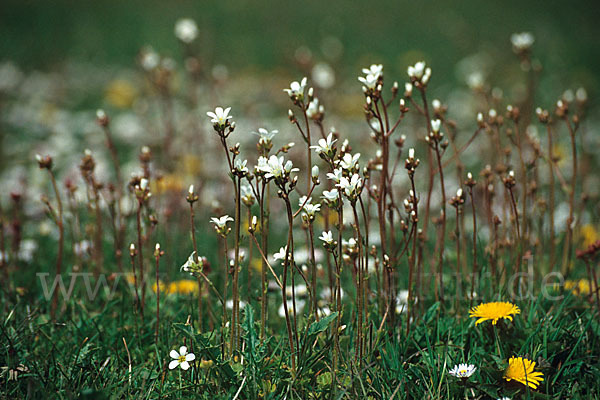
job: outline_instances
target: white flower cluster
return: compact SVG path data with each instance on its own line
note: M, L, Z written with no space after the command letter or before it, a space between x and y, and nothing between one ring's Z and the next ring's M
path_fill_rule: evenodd
M412 83L417 83L422 86L426 86L431 76L431 68L427 67L425 61L419 61L413 66L409 66L407 70L408 75Z
M358 79L363 85L363 91L367 92L380 91L381 89L380 84L383 77L383 66L380 64L373 64L368 68L363 68L362 71L365 76L358 77Z
M257 172L264 173L264 179L275 179L278 184L283 183L290 176L291 172L299 171L299 168L294 168L291 160L287 160L284 164L284 157L282 156L278 157L273 155L268 158L264 157L259 157L257 166L255 168Z
M533 44L535 40L534 35L529 32L524 32L520 33L513 33L511 36L511 41L514 51L518 53L526 51L530 49Z

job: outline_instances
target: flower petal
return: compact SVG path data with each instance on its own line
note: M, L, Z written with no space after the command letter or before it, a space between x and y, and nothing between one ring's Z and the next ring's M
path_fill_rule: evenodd
M179 365L179 361L177 360L172 360L169 364L169 369L171 369L171 370L175 368Z
M180 364L181 368L181 369L185 370L189 369L190 365L187 361L185 361Z
M170 357L174 359L178 359L179 357L179 352L178 354L176 350L171 350L170 355Z
M191 353L189 353L188 355L187 353L185 360L187 361L191 361L195 360L195 354Z
M185 356L187 353L187 347L185 346L181 346L179 350L179 353L181 356Z

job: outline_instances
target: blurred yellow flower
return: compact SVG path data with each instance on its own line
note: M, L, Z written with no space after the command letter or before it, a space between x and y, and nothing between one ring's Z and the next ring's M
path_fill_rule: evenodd
M591 293L590 282L586 279L580 279L578 280L566 280L564 286L566 290L570 290L577 294L582 295L587 295Z
M168 174L161 177L155 181L151 185L151 192L160 194L161 193L169 192L178 193L182 192L186 186L182 175L175 173L173 174Z
M541 381L543 381L543 374L540 372L535 372L534 369L536 363L525 358L512 356L508 361L509 365L504 374L504 378L507 382L513 380L530 387L536 389Z
M115 107L120 108L130 108L133 104L137 96L137 91L133 85L129 82L125 80L121 79L116 79L109 83L106 89L105 94L106 101Z
M167 285L164 282L160 281L159 282L160 293L165 293L167 289ZM155 281L152 285L152 290L155 294L156 293L157 287L157 285Z
M181 280L175 281L170 283L168 287L168 294L181 294L183 295L194 294L194 295L198 293L198 285L197 281L185 279L186 280Z
M586 224L581 227L580 235L583 242L583 247L586 248L594 243L600 239L600 235L599 235L597 230L594 225L590 224Z
M512 321L512 315L519 314L520 310L517 306L507 302L491 302L489 303L484 303L472 308L469 313L469 316L473 318L478 318L476 325L477 325L487 320L492 320L492 324L495 325L500 318L507 319Z

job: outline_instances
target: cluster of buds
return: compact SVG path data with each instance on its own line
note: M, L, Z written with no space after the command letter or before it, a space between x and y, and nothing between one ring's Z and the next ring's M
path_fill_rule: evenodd
M328 252L334 252L335 249L337 245L337 241L334 240L333 235L331 231L323 231L321 235L319 238L323 243L323 245Z
M408 75L412 84L418 88L425 88L427 85L431 76L431 68L427 67L425 61L419 61L413 66L408 66L407 71Z
M272 142L273 137L278 133L278 130L269 131L263 128L259 128L255 134L259 136L259 140L257 146L260 155L266 156L271 150L273 145Z
M455 196L452 197L449 201L450 205L451 205L456 208L458 208L464 204L465 202L465 196L462 188L458 188Z
M194 189L194 185L193 184L189 186L188 193L186 197L186 199L190 205L199 200L199 196L195 193Z
M216 217L212 217L210 221L210 222L214 224L214 228L218 235L219 235L224 238L226 238L229 233L231 232L231 228L228 227L227 223L230 222L234 221L234 219L227 215L225 215L218 218Z
M295 105L301 106L304 100L307 82L307 78L305 76L300 83L296 81L292 82L289 89L283 89L283 91L287 93L292 101L293 101ZM310 88L308 93L311 98L313 94L312 88ZM309 98L309 101L313 99Z
M415 158L415 152L414 148L410 148L408 152L408 157L405 162L405 167L407 170L410 177L414 176L416 169L419 165L421 161L417 158Z
M358 257L359 253L359 248L357 240L355 238L351 238L347 241L342 238L342 250L343 254L342 256L344 261L348 263L352 262L354 260Z
M444 138L443 132L441 132L441 119L436 119L431 121L431 130L428 136L425 137L425 141L428 143L431 148L435 149L439 145L444 150L448 145L448 140L443 140Z
M539 107L537 107L535 111L537 116L540 123L545 124L549 123L550 119L550 116L548 111Z
M493 108L488 111L488 124L491 125L499 126L503 124L503 119L501 115L498 115L497 111Z
M503 178L503 182L505 187L509 189L513 188L516 184L516 182L515 175L513 170L509 171L507 176Z
M562 100L558 100L556 104L556 106L555 113L557 117L562 118L566 118L569 110L568 103Z
M324 106L319 104L319 99L315 97L312 101L310 101L306 109L306 113L307 117L315 121L319 122L323 121L324 117L325 110Z
M43 156L39 155L41 154L36 154L36 160L40 169L46 169L51 170L51 169L53 165L53 160L49 155Z
M507 109L506 117L516 122L518 122L520 115L520 111L518 107L515 107L509 104L506 109Z
M404 199L403 203L405 210L405 211L410 217L412 222L415 223L417 222L417 209L419 200L413 190L409 190L409 196L405 199ZM406 228L409 225L405 224Z
M468 172L467 174L467 178L464 182L464 185L468 187L472 190L472 189L476 184L477 183L476 180L475 181L471 172Z
M133 187L134 193L136 197L140 204L145 202L151 197L151 193L149 187L149 183L148 179L144 178L133 177L131 181L137 180L137 183L134 183L132 187Z
M211 123L213 124L213 128L218 135L222 137L226 137L234 131L235 127L235 122L229 121L233 118L229 113L232 107L228 107L224 109L221 107L216 107L215 112L207 112L207 116L211 117Z
M369 103L371 96L378 97L382 90L383 80L383 66L380 64L373 64L368 68L363 68L362 71L365 76L358 77L358 79L363 85L363 91L367 97L367 103Z
M109 118L105 111L102 109L98 109L96 112L96 121L98 125L104 128L108 127L108 126L110 122Z

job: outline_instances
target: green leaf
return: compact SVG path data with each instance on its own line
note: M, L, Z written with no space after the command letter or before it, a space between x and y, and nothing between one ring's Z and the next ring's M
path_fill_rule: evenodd
M309 326L308 331L308 335L313 335L317 334L326 330L331 322L335 319L337 318L338 312L334 312L318 321L314 322Z

